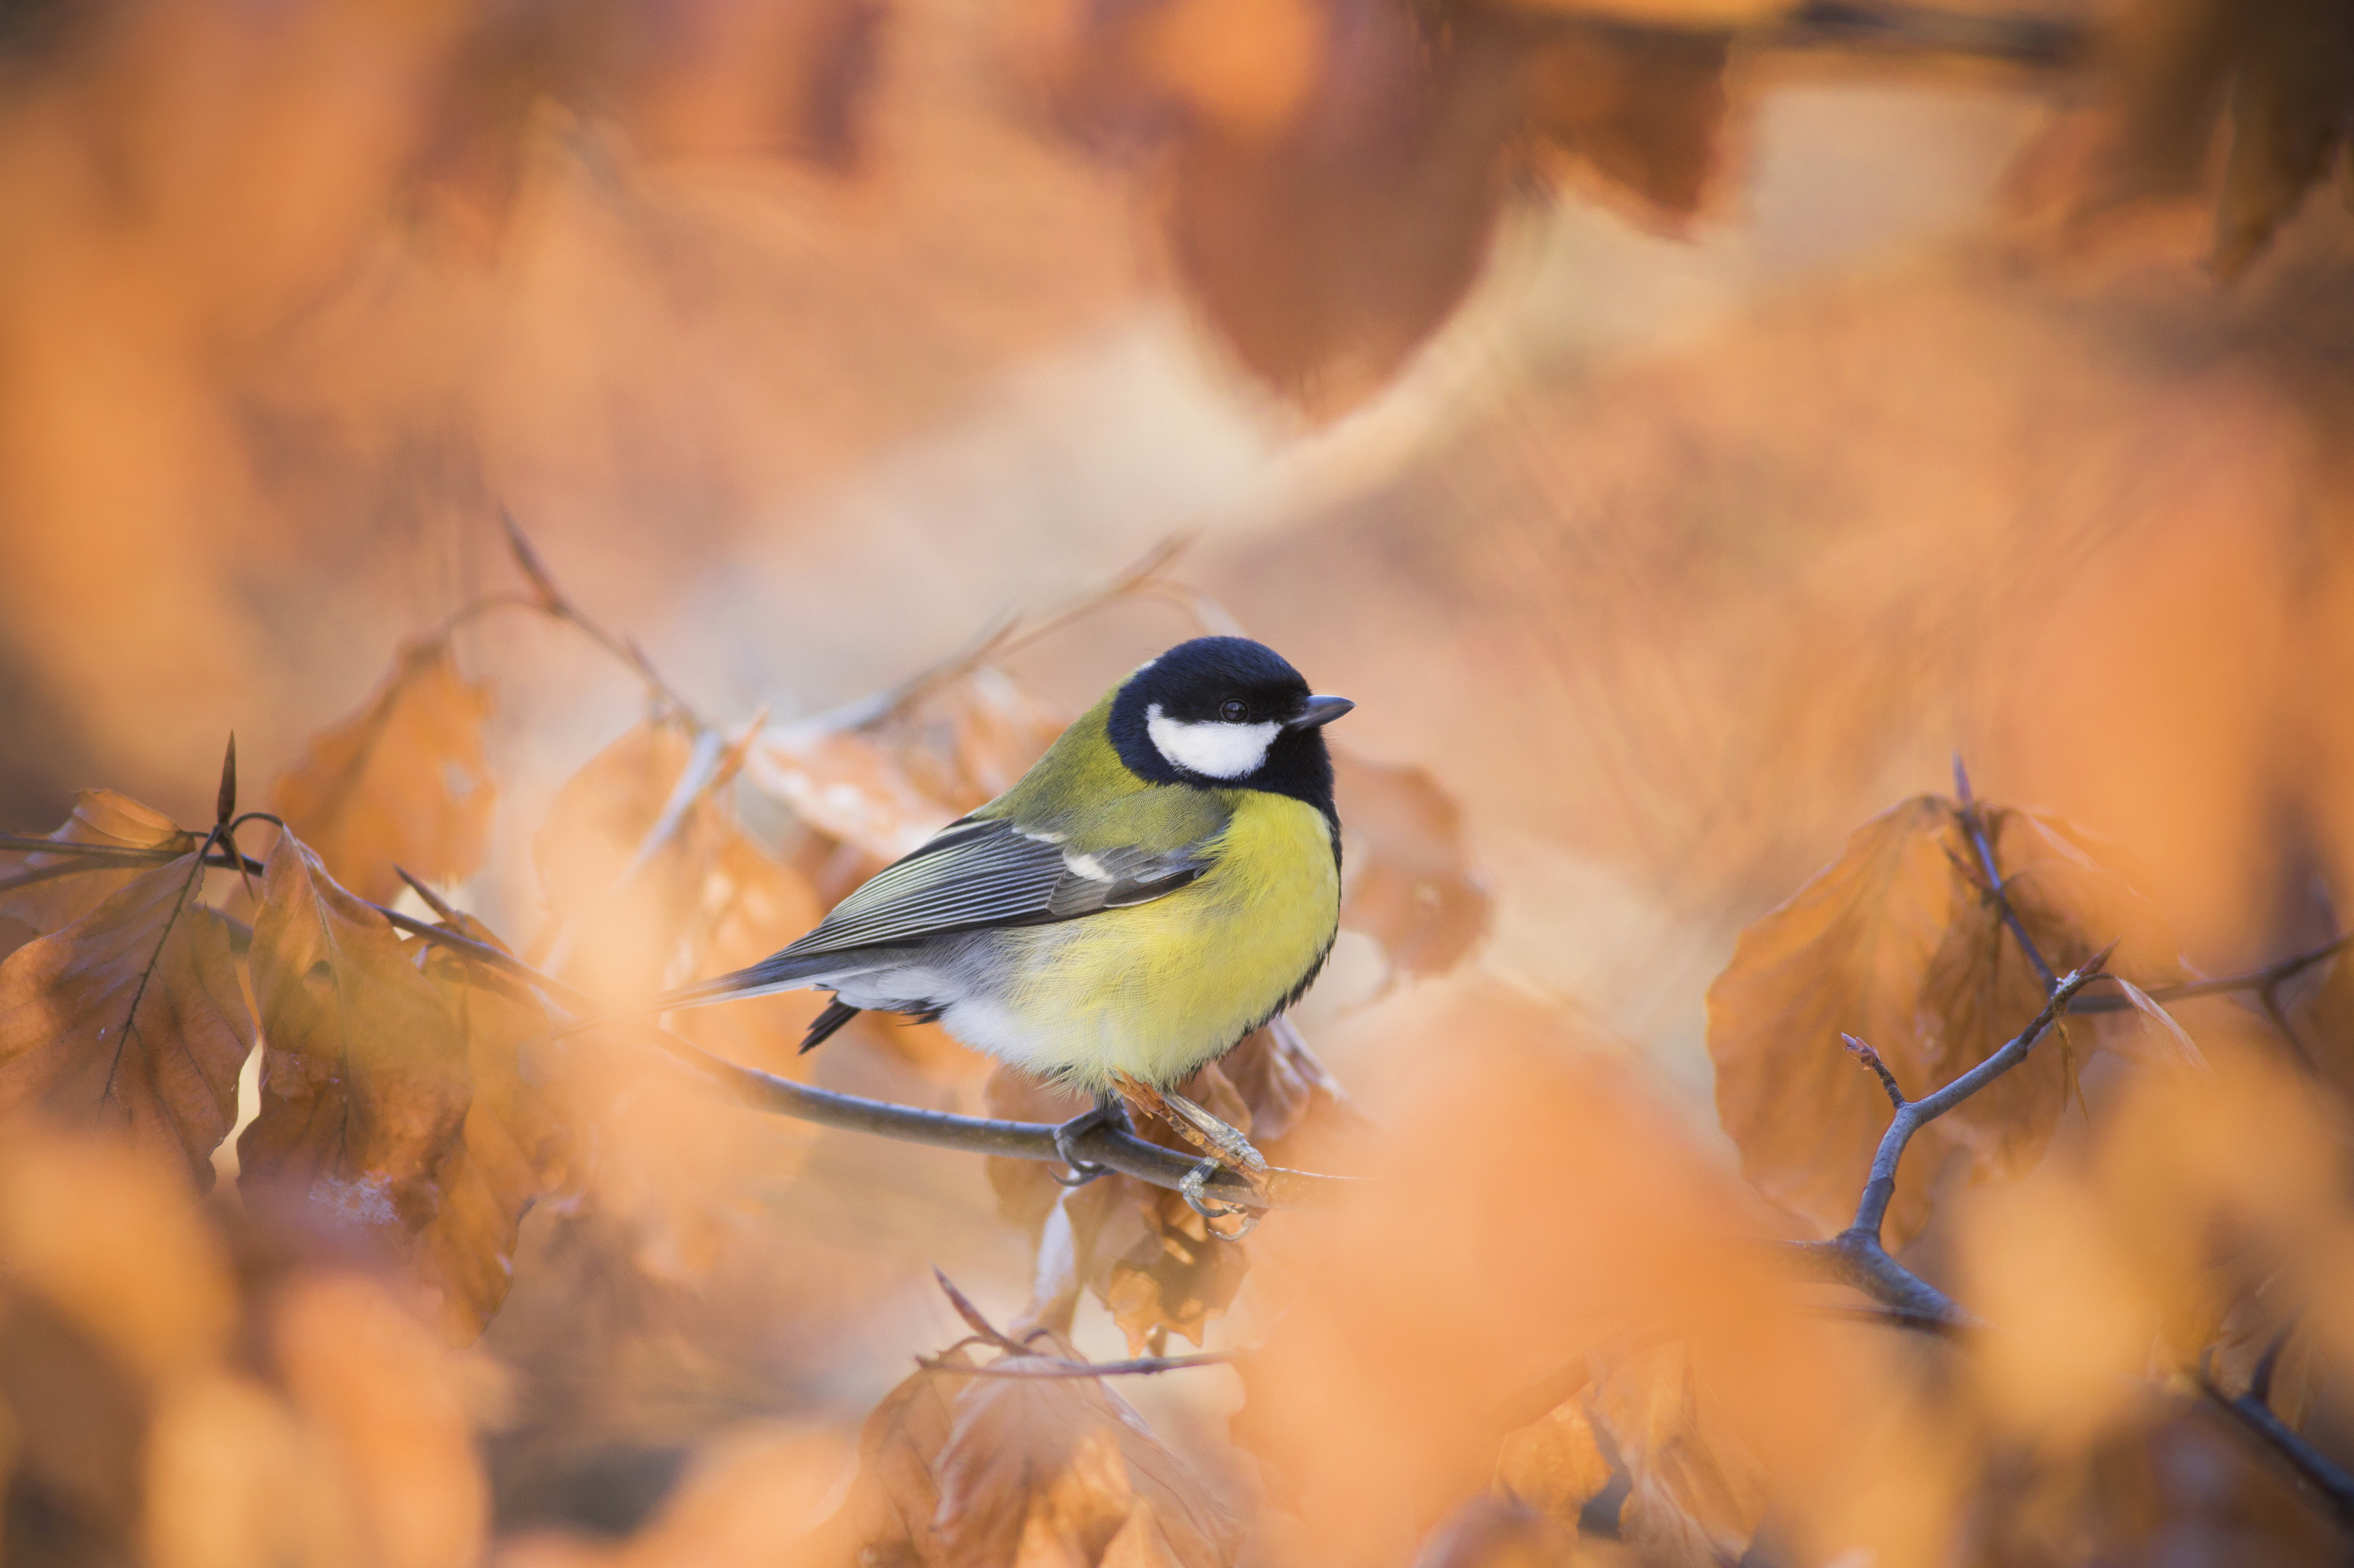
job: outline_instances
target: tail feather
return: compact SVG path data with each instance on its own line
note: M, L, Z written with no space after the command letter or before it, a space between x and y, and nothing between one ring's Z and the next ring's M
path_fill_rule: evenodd
M749 967L678 987L649 1002L649 1011L669 1011L805 987L816 982L819 977L844 967L842 954L787 956L779 953Z
M822 984L822 976L843 967L841 955L801 955L788 958L780 954L737 970L690 983L634 1006L576 1021L550 1033L550 1038L560 1039L610 1023L736 999ZM847 1021L846 1016L829 1024L827 1034Z
M811 1022L799 1049L801 1054L815 1049L858 1014L862 1009L844 1003L835 997Z

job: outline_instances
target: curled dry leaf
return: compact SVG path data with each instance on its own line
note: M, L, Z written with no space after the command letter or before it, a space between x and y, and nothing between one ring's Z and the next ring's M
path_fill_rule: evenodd
M1952 801L1926 795L1904 801L1856 832L1840 860L1742 934L1732 961L1709 990L1708 1046L1717 1071L1717 1107L1751 1181L1772 1200L1829 1232L1848 1224L1890 1112L1878 1085L1853 1065L1839 1038L1851 1033L1873 1046L1910 1098L1928 1094L1984 1059L2027 1023L2041 1007L2043 988L1983 889L1975 850ZM2154 908L2095 855L2092 841L2057 820L2029 811L1980 806L2011 903L2049 963L2062 972L2119 936L2126 939L2110 968L2151 983L2179 976L2171 938ZM2057 1041L1916 1135L1902 1168L1886 1232L1893 1245L1916 1233L1927 1216L1929 1186L1946 1154L1965 1150L1981 1176L2017 1172L2039 1158L2062 1107L2069 1074Z
M335 884L316 857L290 832L281 834L266 864L263 906L256 922L249 961L264 1040L259 1116L239 1138L240 1188L249 1197L304 1204L319 1222L353 1226L402 1254L442 1212L441 1173L458 1147L470 1100L467 1047L445 998L424 974L384 916Z
M315 738L302 758L279 780L272 794L275 810L344 884L371 902L389 902L401 891L398 865L429 881L445 882L470 876L482 862L496 793L483 753L482 728L492 705L487 683L468 683L459 675L449 641L444 637L412 642L400 649L387 682L362 711Z
M0 929L11 922L26 927L35 936L50 934L77 919L151 868L97 857L37 852L0 861ZM201 836L178 828L170 819L129 798L107 789L78 791L71 817L48 837L58 842L187 853L196 849Z
M1589 1500L1603 1490L1612 1477L1612 1467L1602 1452L1582 1396L1561 1404L1537 1421L1507 1435L1502 1443L1496 1468L1496 1484L1501 1492L1547 1518L1574 1524Z
M435 946L422 952L424 974L441 993L463 1048L471 1093L456 1149L439 1171L441 1206L416 1239L424 1277L440 1287L445 1330L454 1340L469 1340L485 1326L507 1295L521 1220L533 1204L569 1184L575 1141L570 1127L536 1084L551 1065L546 1060L522 1061L517 1052L551 1026L545 1011L531 995L508 979ZM491 946L504 947L480 924L467 919L459 933Z
M866 1561L933 1564L998 1563L1034 1561L1091 1565L1166 1564L1204 1568L1234 1563L1242 1531L1188 1465L1161 1444L1135 1411L1097 1379L971 1378L928 1369L898 1385L870 1417L862 1442L862 1468L852 1505L864 1532ZM1076 1351L1057 1335L1034 1334L1041 1356L1076 1359ZM1001 1356L993 1365L1018 1365L1029 1357Z
M1171 1330L1202 1345L1209 1319L1230 1306L1249 1268L1248 1246L1211 1237L1202 1218L1175 1192L1116 1173L1075 1191L1059 1188L1044 1162L991 1159L987 1169L1003 1216L1041 1238L1037 1279L1028 1320L1066 1330L1082 1287L1105 1302L1135 1354ZM1178 1086L1177 1091L1244 1133L1264 1152L1281 1153L1287 1143L1353 1130L1359 1114L1287 1018L1279 1018ZM991 1115L1053 1124L1086 1110L1085 1099L1002 1065L989 1078L984 1096ZM1191 1142L1155 1118L1138 1118L1139 1136L1170 1148L1197 1153Z
M1767 1495L1766 1469L1712 1404L1689 1347L1671 1342L1613 1357L1600 1357L1589 1404L1590 1416L1606 1428L1633 1483L1619 1515L1620 1531L1648 1563L1702 1567L1744 1556L1765 1512Z
M1528 129L1536 164L1659 224L1674 227L1700 211L1716 173L1729 102L1725 80L1733 34L1676 26L1649 29L1615 26L1566 27L1532 48L1526 69L1530 93Z
M210 1154L234 1123L237 1075L252 1044L253 1024L238 978L228 930L220 916L198 900L205 870L194 853L132 876L73 922L19 948L0 964L0 1114L17 1118L34 1111L59 1123L119 1131L143 1150L186 1171L201 1188L211 1185Z
M1342 824L1347 885L1341 923L1378 941L1394 971L1416 977L1452 969L1488 930L1491 899L1466 844L1460 809L1427 771L1416 766L1374 763L1334 749L1336 806Z

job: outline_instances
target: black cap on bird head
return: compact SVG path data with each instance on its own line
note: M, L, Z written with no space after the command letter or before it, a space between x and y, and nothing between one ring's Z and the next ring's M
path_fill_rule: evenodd
M1125 764L1139 776L1162 782L1264 789L1300 798L1332 816L1332 769L1320 727L1353 707L1347 699L1312 694L1306 682L1289 663L1264 644L1240 637L1205 637L1182 643L1138 669L1118 692L1109 715L1109 734Z

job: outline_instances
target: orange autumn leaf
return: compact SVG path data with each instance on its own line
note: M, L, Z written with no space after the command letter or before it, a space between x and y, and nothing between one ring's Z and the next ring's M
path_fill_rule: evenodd
M446 1001L418 967L386 916L333 882L316 857L292 832L281 834L266 864L263 906L255 924L250 963L265 1044L259 1115L239 1139L240 1190L306 1205L320 1221L355 1226L405 1255L409 1239L433 1223L444 1205L439 1181L459 1141L470 1098L466 1046Z
M199 899L205 872L196 855L190 854L133 876L75 921L17 949L0 964L0 1114L20 1118L34 1111L59 1123L119 1131L145 1152L186 1171L202 1189L213 1180L209 1156L234 1122L237 1075L252 1043L253 1023L239 983L227 925Z
M1369 935L1380 943L1394 970L1410 978L1443 972L1457 964L1486 932L1491 916L1491 900L1484 879L1471 862L1459 807L1429 773L1417 766L1373 763L1337 748L1333 752L1336 807L1341 821L1347 885L1341 913L1342 927Z
M545 1010L522 985L443 948L430 946L423 954L423 970L445 1001L463 1047L471 1091L457 1148L439 1171L441 1206L418 1237L424 1277L440 1288L444 1328L453 1340L469 1340L484 1327L504 1299L513 1280L514 1257L523 1215L538 1201L563 1188L570 1177L574 1140L570 1128L541 1090L517 1051L551 1026ZM458 934L503 948L487 929L467 920Z
M1128 1403L1095 1379L970 1378L955 1397L952 1425L928 1468L938 1499L930 1524L943 1562L1011 1563L1030 1552L1089 1568L1149 1562L1176 1568L1224 1568L1235 1561L1241 1532L1190 1466L1162 1445ZM1075 1352L1056 1337L1038 1340L1042 1355L1070 1357ZM1018 1369L1029 1358L1006 1356L993 1365Z
M1536 163L1660 223L1676 224L1699 211L1717 173L1729 103L1725 77L1733 42L1731 31L1676 28L1643 29L1606 26L1570 28L1552 36L1531 50L1529 130Z
M37 852L12 860L6 874L0 874L0 922L14 922L28 927L33 935L46 935L68 925L151 868L145 863L93 856ZM78 791L71 817L48 836L56 842L185 853L196 849L199 836L177 827L169 818L125 796L102 789Z
M1743 933L1731 963L1710 988L1708 1047L1716 1065L1718 1113L1743 1155L1744 1173L1768 1198L1829 1232L1848 1224L1890 1110L1880 1086L1840 1047L1842 1033L1872 1044L1909 1097L1924 1097L1983 1060L2028 1022L2042 1004L2043 988L1982 888L1975 851L1951 800L1925 796L1905 800L1856 832L1840 860ZM2128 938L2109 967L2150 981L2178 976L2171 938L2149 904L2091 853L2083 836L2056 820L2020 810L1982 807L2011 902L2048 961L2063 972L2115 938ZM1893 1245L1916 1233L1927 1217L1930 1183L1946 1154L1963 1150L1980 1174L2017 1173L2039 1157L2060 1113L2071 1070L2061 1039L2047 1039L2027 1061L1919 1133L1901 1167L1887 1233Z
M463 681L446 637L405 644L387 680L362 711L316 737L302 758L277 782L275 810L343 884L371 902L388 902L402 887L397 865L434 883L468 877L482 863L496 791L483 753L482 728L491 706L488 683Z

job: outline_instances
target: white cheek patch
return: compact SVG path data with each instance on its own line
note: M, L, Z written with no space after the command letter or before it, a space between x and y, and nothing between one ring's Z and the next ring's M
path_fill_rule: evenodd
M1273 722L1247 725L1176 720L1165 716L1160 705L1154 704L1147 709L1148 736L1162 757L1175 766L1209 778L1235 779L1248 775L1261 767L1280 726Z

